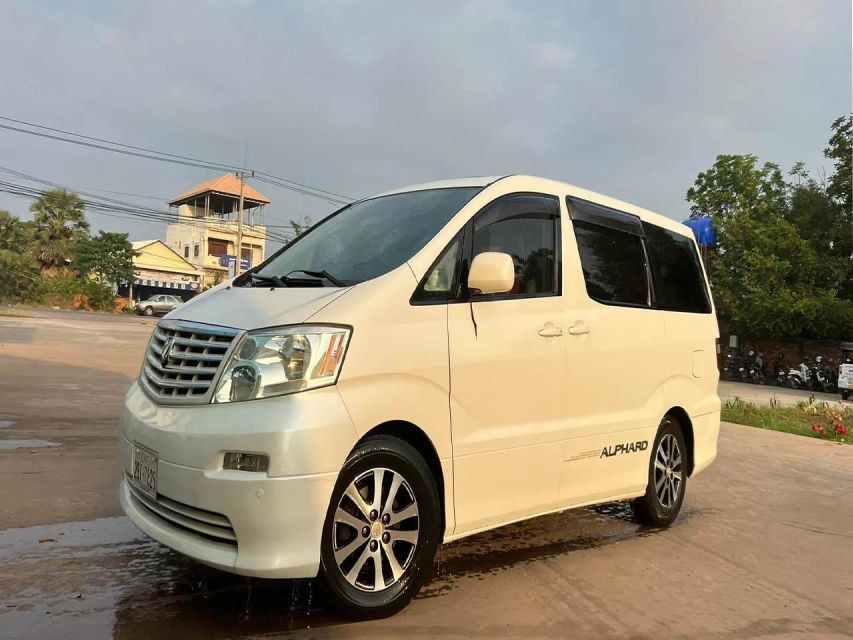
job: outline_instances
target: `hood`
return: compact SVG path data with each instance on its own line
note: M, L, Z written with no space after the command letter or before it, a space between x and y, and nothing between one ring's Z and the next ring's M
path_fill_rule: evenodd
M248 330L279 325L303 323L325 306L352 288L307 287L281 288L255 287L231 287L221 285L185 303L168 314L167 319L184 320Z

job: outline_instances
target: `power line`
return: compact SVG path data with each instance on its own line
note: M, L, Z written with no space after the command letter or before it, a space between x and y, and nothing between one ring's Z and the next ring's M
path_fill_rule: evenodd
M181 224L193 227L197 229L209 229L217 223L206 223L200 220L193 220L181 219L174 216L166 217L142 211L134 211L87 200L82 198L81 201L89 212L110 217L131 218L154 223ZM43 194L40 190L0 181L0 191L13 195L35 199L39 198ZM253 232L265 239L285 243L291 242L292 237L283 235L279 233L266 231L262 234L256 230Z
M91 199L80 198L84 205L90 210L96 213L121 217L129 217L170 224L178 223L185 224L199 228L209 228L217 223L213 221L181 218L171 212L156 209L94 194L79 190L78 195L87 196ZM42 190L13 183L0 181L0 190L11 194L34 199L42 196ZM4 167L0 166L1 171L28 181L56 188L69 190L67 186ZM270 231L264 230L263 237L285 243L289 242L293 237L281 232Z
M67 142L101 150L110 151L131 156L220 171L239 171L243 169L229 164L195 158L127 144L25 121L0 115L0 120L69 136L73 136L80 140L0 124L0 128L54 140ZM350 197L256 170L255 177L263 182L325 200L333 204L346 204L356 199Z

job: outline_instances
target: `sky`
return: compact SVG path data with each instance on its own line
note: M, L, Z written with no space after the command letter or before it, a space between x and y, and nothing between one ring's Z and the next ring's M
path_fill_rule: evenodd
M750 153L788 169L799 160L814 172L832 167L823 156L832 120L851 111L851 0L688 0L516 2L503 0L409 2L331 1L135 1L0 0L0 115L111 140L240 166L248 144L248 167L355 198L406 185L453 177L523 173L558 179L631 202L681 221L690 213L684 196L699 172L711 166L718 153ZM168 200L217 172L117 155L0 129L0 165L78 189L135 193L110 197L165 209ZM336 208L329 203L259 182L253 185L272 200L267 212L270 225L308 216L316 221ZM163 224L89 214L94 229L128 232L132 240L166 237ZM0 208L28 219L29 200L0 193Z

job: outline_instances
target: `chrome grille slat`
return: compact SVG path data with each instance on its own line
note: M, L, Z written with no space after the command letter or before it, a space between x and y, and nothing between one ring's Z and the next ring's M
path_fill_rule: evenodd
M146 354L146 361L159 372L157 373L170 372L188 374L201 374L214 375L218 369L218 366L180 366L174 365L166 369L161 365L159 361L150 354Z
M197 404L209 401L220 368L240 331L234 329L203 324L168 320L162 322L156 327L149 344L140 378L142 385L156 401L165 404ZM168 356L164 361L163 353L168 348Z
M172 389L207 389L210 385L210 381L197 381L173 379L169 379L161 376L154 372L152 367L146 364L145 373L148 379L155 384L164 387Z
M209 341L187 338L175 337L173 342L177 345L205 348L212 348L226 350L231 343L224 343L220 341Z
M181 528L205 537L229 544L237 544L237 539L231 524L226 516L194 508L159 495L156 500L145 494L136 487L128 477L126 481L129 490L132 496L153 514Z

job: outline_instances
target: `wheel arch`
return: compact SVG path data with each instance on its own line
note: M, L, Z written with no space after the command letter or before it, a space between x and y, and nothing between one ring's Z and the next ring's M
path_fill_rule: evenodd
M380 424L372 428L359 439L355 447L371 436L382 435L398 438L413 447L423 457L435 480L440 502L441 516L441 531L445 531L446 523L446 513L445 482L440 459L432 441L426 433L418 426L410 422L402 420L391 420Z
M664 414L673 418L680 426L684 437L687 450L687 467L688 477L693 474L694 464L694 446L695 440L692 421L686 411L681 406L673 406Z

